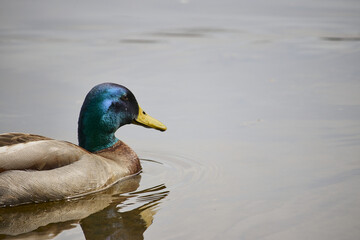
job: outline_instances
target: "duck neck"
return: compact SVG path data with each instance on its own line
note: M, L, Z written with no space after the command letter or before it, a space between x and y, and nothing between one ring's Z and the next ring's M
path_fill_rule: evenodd
M98 125L98 121L91 121L91 119L84 116L80 116L78 124L78 136L79 146L91 152L94 152L111 147L117 142L119 141L115 136L115 132L110 131L106 132Z
M78 134L79 146L91 152L94 152L102 150L110 147L117 143L119 140L116 138L114 133L105 133L97 132L93 131L89 132L82 130L78 130Z

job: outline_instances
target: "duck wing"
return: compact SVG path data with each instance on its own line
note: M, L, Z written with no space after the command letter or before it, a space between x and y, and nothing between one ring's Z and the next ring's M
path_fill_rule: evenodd
M3 133L5 134L0 134L0 147L5 146L15 145L15 144L31 142L35 141L46 140L51 140L53 139L42 136L33 134L21 133Z
M9 170L48 170L64 166L79 160L83 156L90 153L88 151L74 144L64 141L60 141L38 135L19 133L7 133L3 134L0 134L0 173Z

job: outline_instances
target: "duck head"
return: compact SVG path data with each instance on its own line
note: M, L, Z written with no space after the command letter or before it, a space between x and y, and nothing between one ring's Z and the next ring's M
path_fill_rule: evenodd
M115 144L118 140L115 136L117 129L126 124L135 124L150 128L152 128L163 131L167 130L166 126L159 121L146 114L139 106L135 97L130 90L123 86L112 83L102 83L92 88L86 97L82 106L78 122L78 135L79 145L89 151L94 152L110 147Z

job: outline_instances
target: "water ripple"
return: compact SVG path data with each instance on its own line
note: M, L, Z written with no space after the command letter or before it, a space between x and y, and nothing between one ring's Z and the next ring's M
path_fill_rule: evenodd
M143 177L142 183L146 184L150 184L154 182L160 182L166 185L168 189L180 188L185 187L189 185L199 184L205 181L210 178L215 178L219 176L221 172L219 166L209 165L205 165L191 157L186 157L182 155L147 152L141 153L141 161L143 168L142 178Z

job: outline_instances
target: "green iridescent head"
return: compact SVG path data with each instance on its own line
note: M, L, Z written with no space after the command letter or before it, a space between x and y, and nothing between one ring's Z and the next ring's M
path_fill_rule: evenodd
M162 123L146 114L139 106L135 97L126 87L112 83L103 83L94 87L87 95L82 106L78 122L78 135L79 145L89 151L94 152L110 147L115 144L118 140L115 136L117 129L124 125L133 123L147 127L154 128L165 132L166 128Z

